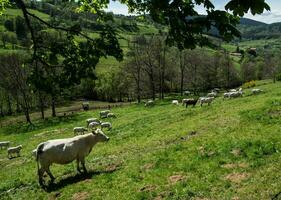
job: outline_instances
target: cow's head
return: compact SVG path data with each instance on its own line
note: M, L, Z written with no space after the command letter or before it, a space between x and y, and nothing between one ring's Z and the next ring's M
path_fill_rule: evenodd
M96 137L98 141L98 142L102 142L109 141L110 138L104 134L102 130L100 129L95 129L97 130L93 131L93 133Z

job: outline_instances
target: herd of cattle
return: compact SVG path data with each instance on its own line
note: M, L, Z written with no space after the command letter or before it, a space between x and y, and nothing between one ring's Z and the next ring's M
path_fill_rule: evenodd
M77 171L81 174L81 164L83 172L87 172L85 165L85 158L91 151L94 145L99 142L104 142L109 140L109 137L104 134L102 130L107 127L107 130L111 130L112 126L110 122L102 122L101 119L108 118L116 118L116 115L109 110L105 110L100 112L100 119L96 118L91 118L86 120L87 128L83 127L73 127L74 137L62 139L49 140L45 142L40 143L37 148L32 151L33 156L36 158L38 171L39 181L40 185L44 185L43 180L43 176L45 172L49 175L52 183L55 179L50 170L50 165L54 163L61 164L66 164L71 162L76 159L77 163ZM182 105L190 105L195 106L198 102L201 107L204 103L210 105L215 98L219 96L220 91L218 88L214 88L206 97L201 97L197 99L193 98L185 99L182 100ZM22 148L22 145L14 147L10 147L10 141L2 141L0 144L0 149L7 148L8 158L12 158L14 156L20 156L20 152ZM223 98L234 98L243 96L243 92L242 88L238 89L239 90L233 89L223 94ZM260 89L252 89L252 94L257 94L263 91ZM150 106L154 105L154 101L150 100L146 102L145 106ZM171 104L177 105L179 104L179 100L173 100ZM190 92L186 91L184 95L190 95ZM91 133L83 134L88 131Z
M194 107L197 103L201 106L204 104L206 104L210 105L216 97L218 97L221 89L215 88L213 90L204 97L195 98L191 98L183 99L182 101L182 105L186 105L187 108L190 104L191 105ZM242 97L244 93L242 88L238 88L240 89L232 89L227 92L223 93L223 97L224 99L228 98L233 98ZM263 92L263 90L259 89L253 89L251 90L252 94L257 94ZM155 105L153 100L150 100L145 103L145 105L146 107ZM179 100L172 100L172 104L175 105L179 105ZM184 93L185 95L189 95L192 93L188 91L185 91Z
M43 185L43 176L45 172L48 174L52 182L55 179L51 172L49 168L51 164L55 163L60 164L66 164L71 162L76 159L77 163L77 171L81 174L81 164L83 172L87 172L85 165L85 158L91 151L93 147L96 143L101 142L108 141L109 137L105 135L102 129L106 127L109 131L112 127L111 122L103 122L99 119L112 118L116 118L116 115L108 110L100 111L100 118L91 118L86 120L87 128L81 127L77 127L73 128L74 133L74 137L62 139L49 140L45 142L40 143L37 148L32 151L33 156L36 158L38 170L39 181L40 185ZM19 157L23 145L21 145L14 147L10 147L10 141L2 141L0 144L0 149L7 149L8 157L10 159L16 156ZM91 132L87 134L83 134L87 131Z

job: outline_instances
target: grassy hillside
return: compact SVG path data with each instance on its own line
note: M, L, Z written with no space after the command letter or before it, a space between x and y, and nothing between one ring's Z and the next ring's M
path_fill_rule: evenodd
M266 82L259 82L259 88L263 89L265 93L253 96L247 91L243 98L224 100L220 97L210 106L190 108L186 109L181 106L172 106L169 100L158 102L155 107L146 108L142 105L133 105L128 107L112 109L119 116L111 121L114 129L105 132L111 139L108 143L98 144L87 158L86 165L91 170L87 176L77 175L75 162L64 166L54 165L50 169L57 178L54 185L45 191L38 186L36 172L36 163L31 155L31 151L41 142L50 139L72 137L72 127L84 125L87 118L99 116L97 112L83 112L66 119L54 119L44 122L37 121L34 128L21 124L0 128L0 140L11 140L13 145L23 144L22 157L9 160L5 150L0 150L0 180L0 199L87 199L230 199L269 199L280 192L281 183L279 175L281 168L281 157L280 112L281 106L280 91L281 83L273 84Z

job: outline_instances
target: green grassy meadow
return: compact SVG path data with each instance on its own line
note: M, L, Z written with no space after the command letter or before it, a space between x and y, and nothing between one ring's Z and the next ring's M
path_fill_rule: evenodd
M158 101L154 107L146 108L143 104L126 106L112 110L117 115L117 119L108 119L112 122L113 130L104 132L112 139L107 143L98 143L86 159L86 165L90 171L88 175L77 175L75 162L67 165L51 165L51 170L56 178L55 183L44 190L39 187L37 179L37 167L31 152L39 143L51 139L73 137L72 129L76 126L85 126L85 120L90 117L98 117L98 111L81 112L65 118L50 118L46 121L36 121L33 127L23 124L10 125L0 128L0 135L1 141L10 140L13 146L23 144L21 157L8 160L6 150L0 150L0 199L271 199L281 191L281 143L281 116L281 83L272 84L268 81L258 82L260 88L265 91L261 94L253 96L247 89L243 98L224 100L220 97L215 100L211 106L196 106L195 108L171 105L172 96L164 101Z

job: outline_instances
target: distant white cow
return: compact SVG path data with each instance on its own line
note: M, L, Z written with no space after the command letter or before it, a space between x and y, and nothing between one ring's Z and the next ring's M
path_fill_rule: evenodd
M113 113L108 113L107 116L107 118L116 118L116 115Z
M0 146L1 150L3 148L8 148L10 144L10 141L4 141L0 142Z
M177 100L173 100L172 103L174 105L178 105L179 103L179 101Z
M199 100L200 106L201 106L205 103L209 105L211 104L211 103L214 99L214 97L200 97Z
M152 100L150 100L146 102L145 105L146 107L153 106L154 105L154 101Z
M231 89L229 90L230 94L232 92L237 92L237 90L235 89Z
M212 91L212 92L207 94L207 97L216 97L217 95L218 94L214 91Z
M263 90L259 89L252 89L252 94L257 94L263 92Z
M107 118L108 113L110 113L110 110L103 110L105 111L100 111L100 118Z
M90 118L86 120L87 126L88 127L91 122L96 122L100 123L100 120L96 118Z
M93 121L95 122L91 122L88 127L89 129L94 130L92 129L97 129L100 125L100 123L98 122Z
M83 127L76 127L72 130L74 131L74 135L83 134L84 134L85 131L87 131L87 129Z
M107 128L109 130L113 129L112 128L112 126L110 122L101 122L101 128L104 129L102 128Z
M22 145L19 145L15 147L11 147L7 149L8 157L9 159L13 157L11 156L14 154L16 154L18 158L20 156L20 152L22 148Z
M37 153L36 158L38 170L39 181L40 185L43 185L43 176L45 172L50 176L52 182L54 181L54 177L49 169L50 165L54 163L59 164L67 164L75 160L77 161L77 168L78 172L81 172L80 167L80 163L82 164L83 170L86 174L87 172L85 165L85 158L91 151L93 147L96 143L101 142L107 141L110 139L99 129L91 133L84 135L80 135L75 137L63 139L48 140L48 141L41 143L37 146Z

